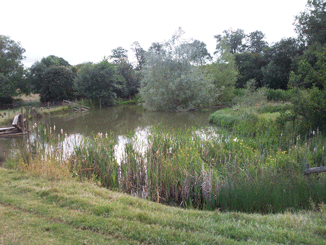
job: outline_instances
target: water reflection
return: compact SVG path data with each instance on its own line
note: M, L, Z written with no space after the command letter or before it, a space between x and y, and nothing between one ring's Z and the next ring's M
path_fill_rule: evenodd
M30 125L36 123L40 126L43 122L46 128L53 128L55 126L58 134L62 130L66 135L64 144L66 148L62 150L69 155L72 150L69 145L80 142L83 137L94 136L100 132L104 135L107 133L113 133L117 141L117 151L123 151L124 144L128 141L126 137L131 131L135 133L134 141L143 141L135 146L144 147L147 142L146 140L148 132L148 128L152 126L160 125L169 130L187 129L193 127L200 128L209 126L208 118L210 114L214 112L214 108L203 112L199 111L179 113L171 112L156 112L148 111L140 106L120 106L116 107L112 107L100 110L92 110L88 113L70 113L63 115L52 116L48 115L37 121L32 121ZM10 153L10 151L14 146L15 139L0 138L0 162L3 163ZM33 140L34 135L30 135L28 140ZM116 156L121 162L120 156ZM138 148L139 152L144 151ZM28 136L23 138L27 140Z

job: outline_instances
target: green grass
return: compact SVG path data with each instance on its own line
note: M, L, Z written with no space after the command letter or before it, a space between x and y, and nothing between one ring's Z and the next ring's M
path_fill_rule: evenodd
M138 244L142 243L147 244L324 244L326 237L326 219L324 206L319 211L299 212L286 212L282 214L271 214L267 215L232 212L188 210L171 207L101 188L90 182L79 182L74 179L47 178L17 171L0 168L0 244L7 244Z

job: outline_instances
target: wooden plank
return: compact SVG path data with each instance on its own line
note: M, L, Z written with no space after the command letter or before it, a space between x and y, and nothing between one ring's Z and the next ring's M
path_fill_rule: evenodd
M15 127L2 127L1 129L0 127L0 131L5 131L9 130L16 129Z
M12 126L13 126L21 131L23 131L22 125L23 127L23 121L22 116L23 115L19 114L15 116L13 122L12 121Z
M78 108L79 111L81 109L87 111L85 110L90 110L90 107L84 106L77 103L65 100L63 100L64 103L70 105L74 108Z
M305 169L304 174L307 175L315 173L319 173L326 172L326 166L317 167L311 168L310 169L308 164Z

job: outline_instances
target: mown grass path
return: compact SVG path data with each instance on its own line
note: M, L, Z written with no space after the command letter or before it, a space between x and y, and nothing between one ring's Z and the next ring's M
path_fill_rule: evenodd
M187 210L171 207L132 197L128 195L101 188L92 183L86 182L78 182L72 179L68 180L54 180L17 171L0 168L0 244L255 244L326 244L326 215L322 212L271 214L270 215L250 214L230 212Z

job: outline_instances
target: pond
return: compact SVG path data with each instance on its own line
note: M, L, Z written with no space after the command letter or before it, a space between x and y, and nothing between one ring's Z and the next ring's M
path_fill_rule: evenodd
M90 136L100 133L108 133L112 132L118 140L122 140L122 136L132 132L137 132L141 135L148 127L153 126L160 125L169 130L174 130L192 128L201 128L211 126L208 121L209 115L213 113L216 109L213 108L200 111L184 112L155 112L146 110L141 106L117 106L99 110L92 110L87 113L77 112L53 116L48 115L39 120L35 120L30 123L30 125L35 123L39 125L43 123L48 127L53 127L54 125L59 133L63 129L64 133L72 137L75 135ZM15 139L11 138L0 138L0 165L3 164L6 158L15 144ZM28 136L23 138L27 140Z

